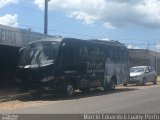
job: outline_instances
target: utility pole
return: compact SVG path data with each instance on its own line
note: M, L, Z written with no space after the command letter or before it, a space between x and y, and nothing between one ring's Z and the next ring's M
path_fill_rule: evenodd
M157 65L157 54L156 45L156 41L154 41L155 51L156 56L155 59L156 59L155 61L156 69L155 67L156 70L156 74L158 72L157 69L158 68Z
M147 47L148 51L147 49L148 54L149 66L151 66L151 62L150 53L149 48L150 50L149 46L150 48L150 43L148 41L148 49Z
M45 5L44 18L44 34L46 34L47 36L48 32L48 1L50 0L45 0Z

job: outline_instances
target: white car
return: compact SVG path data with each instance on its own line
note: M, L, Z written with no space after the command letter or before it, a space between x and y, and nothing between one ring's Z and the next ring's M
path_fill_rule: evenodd
M155 71L149 66L134 66L136 67L131 67L130 70L130 78L129 83L135 83L139 84L139 83L143 85L146 85L147 82L153 82L153 84L157 84L157 75Z

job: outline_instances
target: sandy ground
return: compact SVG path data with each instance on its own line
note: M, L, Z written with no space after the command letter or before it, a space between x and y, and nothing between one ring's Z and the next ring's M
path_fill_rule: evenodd
M0 112L6 110L11 110L15 109L24 108L36 106L46 105L47 104L54 103L54 101L27 101L23 102L25 101L16 100L14 101L4 102L0 103Z

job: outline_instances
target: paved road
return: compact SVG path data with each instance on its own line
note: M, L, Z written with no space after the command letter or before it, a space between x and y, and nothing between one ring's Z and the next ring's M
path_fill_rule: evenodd
M36 106L32 107L14 110L8 111L4 111L2 112L13 113L25 113L30 114L28 113L35 114L57 114L55 113L61 114L70 113L68 114L85 113L160 113L160 88L158 85L157 87L153 87L146 89L121 89L117 90L114 92L110 92L96 91L85 94L82 94L76 95L72 98L67 100L61 99L47 105Z

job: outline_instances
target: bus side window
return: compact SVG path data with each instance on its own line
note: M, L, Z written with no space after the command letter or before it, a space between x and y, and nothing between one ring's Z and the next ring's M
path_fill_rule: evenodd
M66 64L70 64L73 60L73 52L72 47L68 44L64 43L63 46L63 63Z

